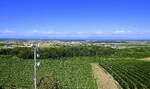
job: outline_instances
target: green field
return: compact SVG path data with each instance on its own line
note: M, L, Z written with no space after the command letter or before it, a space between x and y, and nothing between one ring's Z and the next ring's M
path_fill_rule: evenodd
M67 58L69 59L57 60L40 60L41 62L41 67L39 67L37 72L38 80L39 81L41 77L48 76L50 76L58 80L59 81L59 85L61 88L62 89L97 89L96 81L95 80L92 75L91 68L90 64L84 61L74 60ZM10 86L14 85L18 87L19 88L28 89L32 87L33 85L33 60L25 60L14 57L13 58L5 57L4 56L0 58L0 85L3 86L7 87L9 89Z
M117 59L113 58L109 58L111 59L103 60L99 61L99 64L111 74L118 82L122 87L124 89L150 89L150 62L131 59L129 58L115 58Z
M129 49L117 49L103 48L99 48L97 51L97 47L82 47L69 47L65 48L61 48L64 49L60 51L60 48L56 49L52 49L46 50L41 51L41 56L46 59L39 59L37 60L41 62L41 66L37 68L37 82L39 83L41 79L45 77L49 77L55 80L51 82L57 82L59 86L59 89L98 89L97 84L92 72L91 63L99 63L99 65L103 67L107 72L109 72L120 85L123 89L150 89L150 61L145 61L137 60L135 59L150 57L150 47L131 48ZM33 59L27 59L33 56L31 49L21 48L17 48L15 49L4 49L0 51L0 53L4 55L2 56L1 54L0 59L0 87L5 87L5 89L11 89L12 86L16 86L17 88L26 89L33 89L33 67L34 63ZM22 59L22 55L24 55L25 59ZM37 89L47 89L45 88L41 88L41 87ZM23 51L26 50L26 52Z

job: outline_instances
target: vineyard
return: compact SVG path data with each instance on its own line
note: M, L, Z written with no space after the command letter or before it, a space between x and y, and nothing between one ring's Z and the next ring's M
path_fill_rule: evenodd
M45 76L49 76L58 80L59 82L59 87L61 87L61 89L97 89L96 81L95 80L92 75L91 71L91 67L90 64L89 64L84 61L76 60L72 60L75 58L69 59L65 58L67 59L59 60L38 60L41 62L41 66L38 69L37 73L38 83L40 79L41 78ZM0 59L0 86L6 87L4 88L7 89L12 89L9 87L13 86L17 86L15 87L23 89L28 89L32 87L33 85L33 60L25 60L14 57L1 56ZM41 89L43 89L42 87Z
M99 61L100 66L101 66L111 74L118 82L122 87L124 89L150 89L150 62L143 61L137 60L128 59L124 58L115 58L117 59L113 58L109 58L111 59L103 60Z
M40 67L37 67L37 82L40 86L41 79L45 77L52 80L53 85L60 87L56 89L98 89L97 81L96 80L93 75L91 65L89 64L94 63L99 63L99 65L105 69L108 73L110 73L123 89L150 89L150 62L148 61L136 60L135 58L131 57L122 57L118 56L110 57L104 57L94 56L92 57L67 57L59 58L51 59L53 58L45 59L39 59L36 61L40 61L41 64ZM33 89L33 70L34 60L32 59L25 59L19 58L15 56L9 55L10 56L2 55L4 56L0 56L0 87L2 87L2 89L14 89L14 88L11 87L16 87L15 89ZM38 89L48 89L44 88L38 87ZM54 88L47 88L49 89L53 89Z

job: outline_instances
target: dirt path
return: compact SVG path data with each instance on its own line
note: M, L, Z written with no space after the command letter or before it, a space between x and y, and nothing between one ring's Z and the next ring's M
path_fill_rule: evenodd
M138 60L150 61L150 57L147 58L137 59Z
M93 63L91 63L93 74L97 82L98 88L99 89L121 89L121 88L118 83L114 80L112 76L101 67L97 64Z

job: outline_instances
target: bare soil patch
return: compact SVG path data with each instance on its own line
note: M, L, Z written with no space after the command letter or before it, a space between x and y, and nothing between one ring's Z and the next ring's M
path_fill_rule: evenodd
M150 61L150 57L146 58L136 59L138 60L149 61Z
M117 82L118 81L115 81L113 77L106 71L100 66L98 64L92 63L91 63L93 74L97 82L98 88L99 89L121 89L121 88Z

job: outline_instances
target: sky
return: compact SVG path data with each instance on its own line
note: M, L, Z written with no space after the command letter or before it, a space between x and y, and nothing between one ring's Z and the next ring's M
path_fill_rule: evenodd
M0 38L28 38L35 39L33 38L40 39L150 39L150 35L149 37L150 31L150 0L0 0Z

